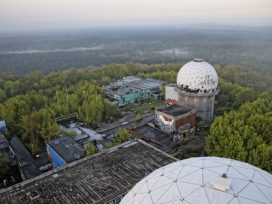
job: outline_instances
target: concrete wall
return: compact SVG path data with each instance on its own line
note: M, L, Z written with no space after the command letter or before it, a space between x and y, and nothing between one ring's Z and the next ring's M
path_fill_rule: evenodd
M189 94L181 92L178 92L178 102L177 104L190 107L196 109L196 116L200 118L202 122L203 125L210 125L211 121L212 122L214 115L214 105L215 95L207 95Z
M188 128L192 129L190 128L195 128L196 121L196 117L195 113L193 113L191 114L186 116L182 118L178 119L175 122L175 126L177 130L178 128L179 130L180 126L185 126L183 125L188 124L191 126Z
M52 164L54 169L57 168L61 167L65 165L66 165L66 161L62 159L62 157L53 149L47 144L46 143L47 154L50 156Z
M171 116L166 114L159 111L156 111L155 114L155 122L163 132L165 132L169 134L174 133L172 132L180 133L180 129L183 133L184 130L187 130L195 128L196 121L196 117L195 112L190 112L180 116L176 117Z
M172 117L169 117L165 116L165 114L156 111L155 114L155 122L159 127L162 131L169 134L175 131L176 131L174 120Z
M170 103L172 104L176 102L174 101L178 101L178 92L177 94L176 88L175 86L170 84L171 85L166 85L165 88L165 101Z

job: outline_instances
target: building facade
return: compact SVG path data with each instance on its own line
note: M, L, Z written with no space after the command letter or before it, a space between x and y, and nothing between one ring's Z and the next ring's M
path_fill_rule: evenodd
M48 156L52 163L54 169L57 168L64 166L68 163L83 158L85 155L84 151L80 145L73 139L70 137L64 136L66 137L61 137L51 141L47 142L46 147Z
M181 135L182 134L185 136L193 136L195 131L196 117L196 110L192 108L187 107L174 104L169 106L157 109L155 112L155 122L158 127L163 131L169 134Z

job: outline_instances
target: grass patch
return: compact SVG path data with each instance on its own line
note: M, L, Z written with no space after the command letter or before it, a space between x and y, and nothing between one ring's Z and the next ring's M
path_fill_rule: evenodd
M165 104L164 101L157 101L150 103L146 103L132 108L132 110L136 112L137 115L137 113L142 114L146 112L153 111L155 110L155 108L162 106Z

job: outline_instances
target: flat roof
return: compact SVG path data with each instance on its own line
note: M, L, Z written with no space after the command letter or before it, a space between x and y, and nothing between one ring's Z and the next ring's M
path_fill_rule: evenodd
M136 92L142 90L148 90L156 88L162 86L164 83L164 81L156 79L150 78L144 78L136 76L128 76L130 77L125 77L122 79L105 86L104 87L104 91L108 92L113 95L122 95L126 93L132 92Z
M81 146L73 139L71 137L65 136L47 142L48 145L55 151L67 162L71 162L75 160L77 160L83 157L84 157L84 151L83 151Z
M148 174L159 168L175 161L176 159L160 151L141 141L132 141L113 148L108 151L96 154L90 157L79 160L69 164L65 167L57 170L52 170L37 177L15 185L9 188L0 190L0 203L16 203L20 204L29 203L96 203L94 204L107 203L117 197L125 194L139 181L143 179Z
M140 138L144 140L154 147L159 149L167 153L172 153L175 145L177 144L174 142L173 141L173 137L157 128L152 127L148 125L144 125L142 126L137 128L133 130L133 135Z
M12 149L15 154L15 156L18 162L20 162L21 166L28 164L33 162L33 158L29 151L26 148L18 138L19 137L13 136L10 140L10 145Z
M74 117L66 118L58 120L57 122L59 125L61 130L65 130L65 131L77 133L76 134L75 140L77 141L85 139L88 140L92 141L95 140L102 140L102 135L99 134L91 128L82 122L75 116Z
M195 109L189 107L177 105L178 104L174 104L172 105L161 108L160 108L156 110L164 113L175 117L178 116L185 114Z

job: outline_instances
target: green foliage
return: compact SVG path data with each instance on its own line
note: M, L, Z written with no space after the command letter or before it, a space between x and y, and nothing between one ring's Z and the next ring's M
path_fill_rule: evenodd
M127 129L121 128L119 128L115 134L113 141L109 142L107 145L108 148L110 148L118 145L127 141L128 141L129 137L129 133Z
M135 118L137 120L141 119L142 117L142 113L141 112L137 112Z
M5 175L7 172L9 168L10 160L9 155L5 153L0 151L0 179L2 179Z
M267 93L263 93L254 102L243 105L236 111L232 111L222 116L216 118L211 127L206 143L206 151L209 155L213 155L222 157L226 157L248 162L268 171L272 172L272 122L272 95Z
M41 94L35 91L28 92L28 93L15 96L10 98L0 105L0 117L6 120L10 134L14 134L18 135L26 146L30 149L33 154L37 153L43 150L45 141L53 139L59 135L58 125L55 123L54 118L58 116L64 115L69 113L78 112L82 120L86 123L92 126L100 122L107 120L112 120L118 116L117 107L114 105L104 100L100 88L89 82L80 82L79 84L65 88L57 90L53 96L53 97Z
M132 110L136 112L136 118L139 119L141 118L143 113L147 112L151 112L154 113L155 108L159 107L164 105L166 103L163 101L153 101L155 102L151 102L143 104L133 107L132 106Z
M85 154L86 156L90 156L96 153L96 151L97 151L95 146L93 142L87 142L85 145L86 149Z
M242 86L247 87L253 89L256 93L260 93L264 91L272 90L270 87L272 87L272 74L271 70L259 66L257 67L253 65L250 67L248 66L244 67L232 65L226 65L228 66L220 67L222 66L217 66L216 70L221 79L223 79L234 84L239 84Z
M62 135L70 137L74 139L76 138L77 133L74 131L72 131L68 130L70 131L60 130L60 135Z
M60 134L58 126L55 122L54 119L54 114L52 110L50 109L41 109L38 111L34 111L27 115L22 116L21 122L20 122L22 134L22 138L23 140L31 151L34 154L38 153L43 147L44 145L44 141L47 141L53 139L59 135Z
M246 102L252 101L256 98L256 94L253 89L241 86L241 85L228 82L220 78L219 82L220 92L216 99L219 105L217 106L216 107L216 114L220 115L231 110L239 108L240 106Z
M175 71L161 71L150 73L139 73L139 77L140 76L147 78L156 78L162 80L163 80L170 83L174 83L176 82L176 78L178 70L173 70Z

